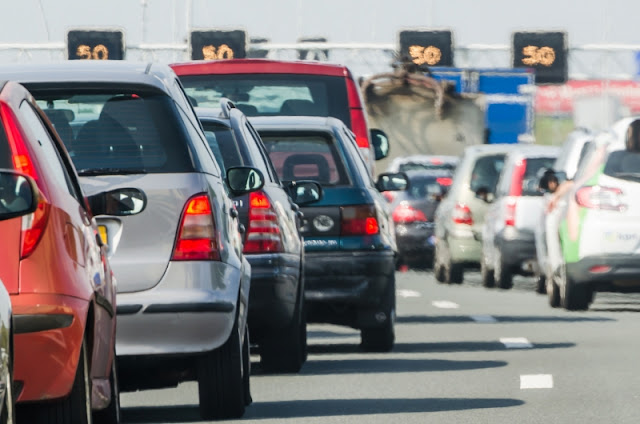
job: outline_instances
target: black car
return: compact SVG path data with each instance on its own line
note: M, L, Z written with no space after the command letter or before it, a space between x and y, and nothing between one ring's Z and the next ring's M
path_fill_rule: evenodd
M307 353L306 316L304 308L304 250L299 228L301 213L297 202L311 201L320 199L322 189L315 183L309 183L298 186L294 191L282 184L271 163L259 136L240 109L227 99L221 99L221 109L196 109L210 147L220 167L224 170L230 167L250 166L259 169L266 180L262 190L245 195L232 197L241 223L244 228L244 253L252 268L248 321L252 339L259 347L262 368L267 371L278 372L298 372L306 359Z
M434 234L434 225L435 211L452 182L452 174L448 171L431 171L424 170L405 172L409 179L409 188L405 191L396 192L391 203L393 211L392 215L395 226L396 241L398 245L399 257L398 265L413 265L421 267L430 266L433 260L433 251L435 243Z
M360 154L353 134L340 120L333 118L307 117L258 117L250 119L258 130L279 177L284 181L314 180L322 185L323 199L309 206L301 208L304 215L302 231L306 253L305 274L308 321L349 326L361 330L362 348L371 351L387 351L392 349L394 343L396 242L389 205L379 191L406 187L407 182L405 174L384 174L374 183ZM378 156L388 149L380 147Z

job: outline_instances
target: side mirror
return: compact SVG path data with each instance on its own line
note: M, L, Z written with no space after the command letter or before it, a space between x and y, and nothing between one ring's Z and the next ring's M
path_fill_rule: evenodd
M402 172L398 173L386 173L380 174L376 183L376 187L380 192L389 191L400 191L405 190L409 187L409 183L408 178L406 174Z
M0 220L5 220L29 214L36 210L38 203L38 189L33 179L25 175L13 171L1 170L0 173Z
M226 177L227 184L234 195L240 195L256 191L260 189L264 186L264 178L262 173L258 169L250 167L232 167L227 170Z
M370 132L370 137L374 150L375 160L380 160L388 156L390 147L388 138L386 134L382 131L377 129L372 129Z
M86 197L90 208L94 216L102 215L123 216L128 216L138 214L144 210L147 204L147 199L145 193L139 189L135 188L122 188L104 192L102 192Z
M309 181L302 180L298 181L293 181L287 185L290 196L294 203L301 206L316 202L322 199L323 193L321 185L314 181Z

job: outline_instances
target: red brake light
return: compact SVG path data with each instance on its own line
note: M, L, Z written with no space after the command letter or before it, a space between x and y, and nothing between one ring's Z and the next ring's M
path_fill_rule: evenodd
M459 224L473 225L473 220L472 215L470 209L467 205L462 204L458 203L460 204L456 204L453 212L452 217L454 223Z
M441 159L437 158L433 158L430 160L432 164L436 165L440 165L444 163L443 162Z
M367 205L362 206L346 206L341 208L341 235L345 236L368 235L374 235L379 233L379 226L376 214L375 207Z
M505 222L505 226L515 226L516 218L516 211L517 203L516 199L510 198L509 200L508 198L506 205Z
M621 211L625 209L626 205L622 203L620 197L623 193L621 189L605 187L597 186L586 186L580 188L576 193L576 202L581 206L592 209L597 209L617 211Z
M248 228L246 232L246 238L243 251L246 253L256 253L279 252L283 252L283 244L277 215L271 204L269 199L265 193L261 191L257 191L249 194L249 207Z
M526 169L526 159L522 159L516 162L512 176L511 185L509 195L512 196L521 196L523 180Z
M439 177L441 178L437 178L436 181L439 185L444 186L451 186L453 181L452 182L452 178L446 177Z
M205 194L200 194L189 199L184 209L180 226L178 230L178 235L172 258L175 261L200 260L220 260L219 248L218 247L212 209L209 197Z
M402 224L407 224L417 222L427 222L428 220L423 212L414 208L406 202L402 202L397 206L393 212L392 216L395 223Z
M386 192L382 192L383 197L388 201L386 202L392 203L394 200L396 196L396 192L388 191L384 191Z
M355 81L349 75L347 78L347 94L350 111L351 124L351 128L356 137L357 145L361 148L369 148L370 146L369 134L368 134L366 118L362 106L359 89L356 85Z
M38 175L25 142L25 136L17 121L15 114L8 105L4 103L0 103L0 113L12 154L12 159L15 170L23 173L38 181Z
M23 216L22 221L22 235L21 258L23 259L31 255L37 246L42 237L48 221L49 211L50 207L43 197L41 198L35 211L27 216Z

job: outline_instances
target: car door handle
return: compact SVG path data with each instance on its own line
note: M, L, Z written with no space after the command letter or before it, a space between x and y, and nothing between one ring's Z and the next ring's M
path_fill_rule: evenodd
M239 214L238 213L237 209L235 207L231 207L229 210L229 213L232 218L237 218Z

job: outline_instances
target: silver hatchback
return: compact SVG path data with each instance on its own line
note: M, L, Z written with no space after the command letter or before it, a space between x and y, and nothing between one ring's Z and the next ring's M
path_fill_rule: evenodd
M200 408L203 419L240 417L251 400L249 389L249 343L246 322L250 280L250 266L243 256L236 209L226 192L241 193L259 189L262 185L262 173L252 168L233 168L222 174L208 146L200 125L173 71L167 66L118 62L83 63L79 61L53 65L9 67L0 68L0 76L21 81L29 89L50 118L69 151L87 195L108 189L136 187L146 194L147 206L139 215L125 217L101 216L96 219L113 255L111 264L118 281L117 308L117 351L121 390L134 390L172 386L187 380L197 380L199 384Z

